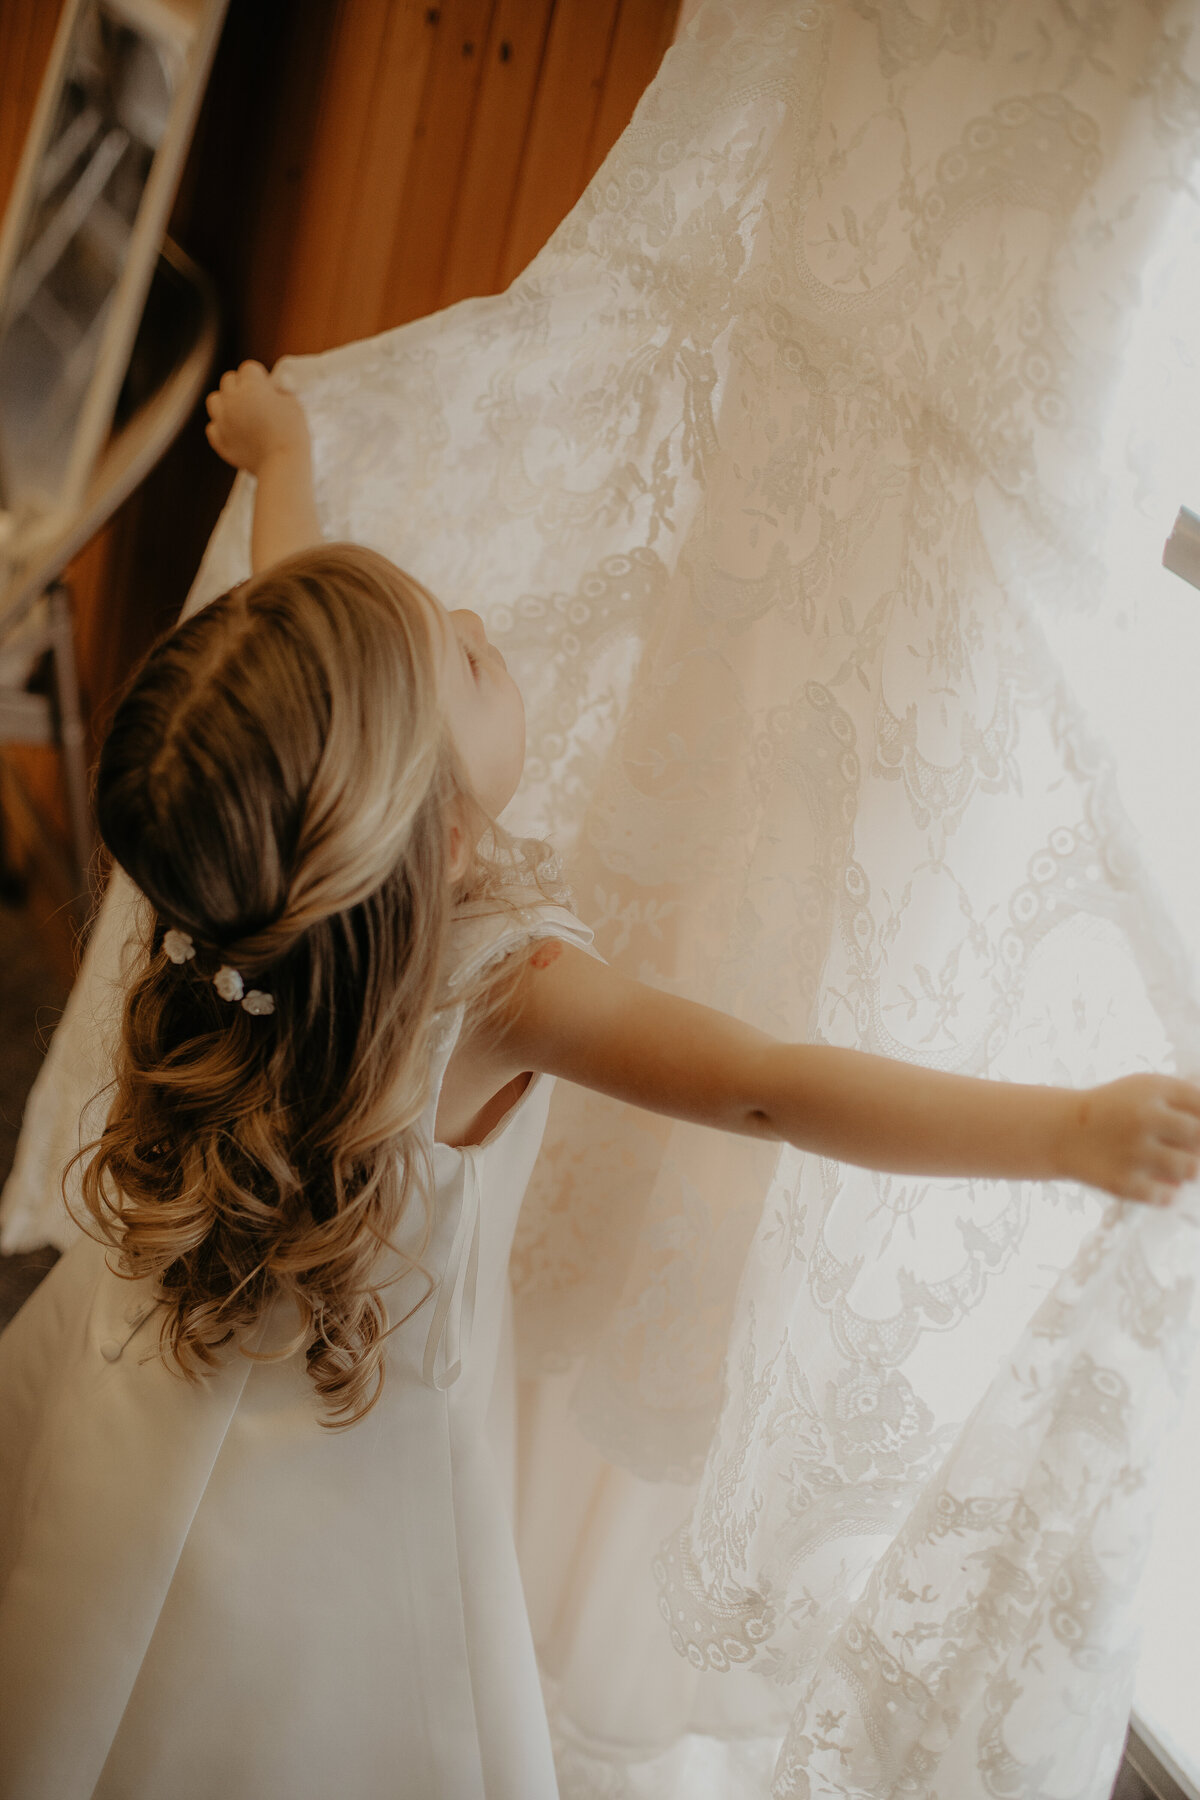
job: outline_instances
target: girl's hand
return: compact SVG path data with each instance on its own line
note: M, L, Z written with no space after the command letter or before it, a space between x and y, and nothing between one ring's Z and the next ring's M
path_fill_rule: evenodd
M217 390L207 397L209 443L225 461L254 475L257 481L251 538L251 565L255 574L281 559L321 542L321 530L315 503L310 436L304 412L296 397L279 385L260 362L248 361L223 376Z
M261 363L247 360L234 371L227 372L205 402L210 421L205 432L212 447L228 464L257 475L268 460L278 455L308 458L310 447L308 426L298 398L277 384Z
M1194 1085L1172 1077L1147 1074L1127 1077L1074 1095L1074 1117L1069 1119L1064 1150L1065 1174L1123 1199L1161 1205L1171 1202L1179 1186L1196 1179L1200 1166L1200 1093Z

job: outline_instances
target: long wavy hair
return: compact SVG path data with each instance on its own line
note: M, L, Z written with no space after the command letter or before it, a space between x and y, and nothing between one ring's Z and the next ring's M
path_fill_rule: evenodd
M417 586L381 556L347 544L297 554L229 592L169 633L151 652L120 701L99 760L95 805L103 842L148 901L152 915L145 957L127 997L110 1114L83 1174L83 1201L105 1240L120 1246L119 1273L157 1278L164 1353L192 1378L217 1365L227 1344L241 1347L271 1301L289 1295L299 1311L298 1336L328 1424L352 1424L373 1405L382 1384L388 1315L377 1267L415 1193L428 1191L427 1151L417 1127L425 1106L449 909L447 807L466 788L437 703L432 618ZM274 1013L258 1017L220 996L211 979L223 963L274 1000ZM188 934L195 956L178 965L162 949L169 929Z

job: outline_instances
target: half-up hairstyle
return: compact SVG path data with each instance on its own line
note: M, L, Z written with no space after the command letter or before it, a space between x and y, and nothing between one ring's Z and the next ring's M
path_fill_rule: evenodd
M414 1193L429 1186L417 1125L425 1106L448 911L446 807L463 785L438 704L433 622L419 589L381 556L350 545L330 545L292 557L216 600L157 644L122 698L100 758L95 801L103 841L153 908L147 959L127 998L110 1116L83 1176L84 1202L131 1277L155 1276L163 1302L162 1346L187 1376L201 1376L228 1343L238 1347L279 1294L295 1300L309 1371L330 1423L352 1424L375 1402L382 1379L387 1310L373 1271ZM256 1017L221 998L211 978L223 963L274 998L274 1014ZM167 930L188 934L196 954L180 966L162 952Z

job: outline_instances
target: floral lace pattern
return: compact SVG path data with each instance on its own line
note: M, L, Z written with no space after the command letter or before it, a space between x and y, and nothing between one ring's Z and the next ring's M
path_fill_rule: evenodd
M377 545L453 603L480 609L528 697L530 759L517 827L553 837L599 949L620 967L776 1031L1007 1079L1090 1081L1195 1055L1189 952L1152 887L1089 712L1082 649L1118 640L1138 602L1113 584L1112 519L1146 515L1174 477L1154 448L1157 418L1200 419L1194 345L1200 97L1192 5L1140 0L1065 10L1045 0L941 0L917 10L870 0L708 0L577 208L510 291L287 368L312 420L325 531ZM1130 1213L1075 1192L882 1176L675 1125L562 1089L514 1252L518 1328L527 1371L573 1368L575 1419L605 1457L649 1481L691 1484L690 1516L652 1558L667 1632L702 1680L758 1669L791 1724L778 1759L748 1749L738 1794L1100 1799L1110 1784L1130 1693L1135 1588L1157 1443L1169 1421L1192 1343L1196 1215ZM8 1204L14 1220L64 1148L98 1069L90 1018L119 932L110 919L52 1053ZM564 1793L690 1794L669 1745L640 1764L583 1749L559 1715ZM194 605L246 574L251 484L240 480L205 560Z

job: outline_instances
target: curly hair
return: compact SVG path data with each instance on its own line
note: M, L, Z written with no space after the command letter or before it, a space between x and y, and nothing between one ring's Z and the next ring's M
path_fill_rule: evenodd
M429 1193L428 1150L421 1134L449 911L447 805L466 791L438 704L432 620L425 592L381 556L350 545L329 545L290 558L213 602L159 641L126 690L100 755L95 798L102 839L153 909L145 957L127 995L110 1117L83 1173L83 1201L129 1277L154 1276L164 1308L161 1348L186 1376L199 1378L231 1342L249 1356L248 1334L277 1295L291 1296L325 1424L353 1424L376 1402L383 1379L387 1319L379 1262L415 1192ZM275 1014L255 1017L220 998L210 978L224 962L273 995ZM196 956L180 968L161 952L169 928L191 936ZM420 1270L429 1217L420 1250L401 1262Z

